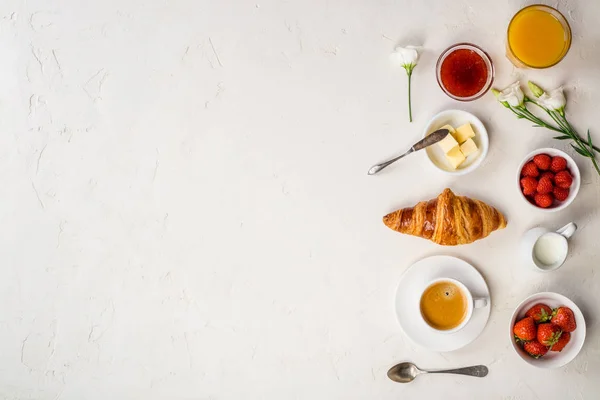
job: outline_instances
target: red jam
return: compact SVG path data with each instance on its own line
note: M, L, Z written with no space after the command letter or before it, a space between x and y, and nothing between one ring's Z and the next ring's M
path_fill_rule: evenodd
M440 73L442 84L448 92L457 97L464 98L472 96L476 94L485 86L488 76L488 69L484 60L477 52L467 49L457 49L448 55L442 63Z

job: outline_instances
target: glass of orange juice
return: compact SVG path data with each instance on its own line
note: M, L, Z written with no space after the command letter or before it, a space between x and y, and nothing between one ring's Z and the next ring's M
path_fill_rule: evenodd
M536 4L521 9L510 21L507 34L507 56L516 67L545 68L553 66L563 59L571 46L571 29L565 17L557 10L549 6Z

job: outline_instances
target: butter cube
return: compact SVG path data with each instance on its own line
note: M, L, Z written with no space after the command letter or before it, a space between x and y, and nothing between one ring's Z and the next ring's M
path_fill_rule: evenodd
M450 125L445 125L438 129L447 129L449 132L450 133L454 134L455 133L455 129Z
M455 169L461 164L465 161L465 157L461 151L459 146L456 146L450 150L446 155L447 159L454 169Z
M445 138L441 140L438 144L445 154L446 153L447 153L453 149L453 148L458 146L459 144L452 135L452 134L449 133Z
M461 145L460 144L460 149L466 158L467 157L471 154L475 153L478 149L473 139L470 138Z
M474 137L475 137L475 133L469 123L467 123L457 128L455 134L454 132L454 137L458 143L464 143L468 139Z

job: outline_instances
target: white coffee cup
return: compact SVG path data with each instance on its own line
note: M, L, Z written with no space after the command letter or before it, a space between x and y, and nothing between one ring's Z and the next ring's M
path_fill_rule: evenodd
M430 325L427 320L423 315L420 308L421 301L419 301L419 312L426 326L434 331L442 333L453 333L458 331L468 324L473 314L473 310L476 308L481 308L487 306L488 302L488 298L474 298L468 288L458 280L450 278L438 278L428 283L422 291L421 298L427 289L434 284L441 282L448 282L458 287L466 299L467 305L467 310L463 319L459 325L451 329L445 330L438 329Z
M523 236L522 247L524 256L529 263L536 269L545 272L556 270L564 264L568 254L568 239L577 231L577 225L572 222L554 232L542 227L534 228L530 230Z

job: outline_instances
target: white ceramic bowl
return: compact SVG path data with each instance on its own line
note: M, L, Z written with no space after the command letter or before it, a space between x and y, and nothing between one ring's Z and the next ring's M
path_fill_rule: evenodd
M435 115L424 129L423 138L445 125L450 125L456 128L466 123L470 123L476 135L473 139L479 149L476 153L471 154L455 171L447 160L445 155L438 145L432 145L425 149L427 155L432 164L441 171L451 175L463 175L473 171L478 168L487 155L489 147L489 140L487 131L481 121L472 114L461 110L446 110Z
M509 338L516 353L526 362L536 367L543 368L556 368L564 366L575 358L580 351L585 340L586 332L586 325L583 315L577 305L566 297L560 294L552 292L542 292L533 295L527 298L519 304L512 315L509 327ZM550 351L538 360L530 356L515 342L514 338L513 329L515 322L524 317L529 308L538 303L542 303L547 305L553 309L562 306L568 307L573 311L577 326L576 330L571 333L571 338L569 342L561 352L554 352Z
M532 208L545 212L556 212L562 210L572 203L578 193L581 182L581 178L579 168L573 159L566 153L557 149L551 148L542 148L529 153L520 164L517 170L517 189L522 199ZM521 178L521 172L525 164L533 159L534 156L539 154L547 154L552 157L556 156L560 156L566 159L568 169L573 178L573 181L568 198L562 202L555 201L552 207L546 208L542 208L530 202L527 197L523 194L520 182Z

